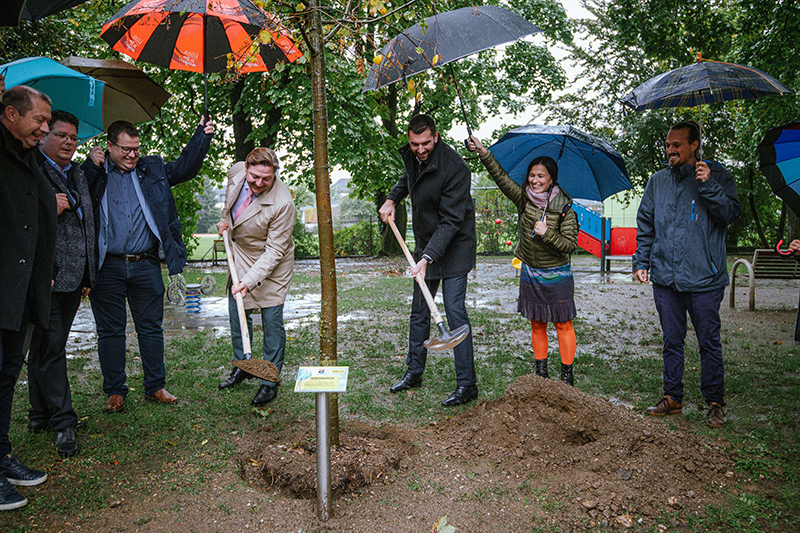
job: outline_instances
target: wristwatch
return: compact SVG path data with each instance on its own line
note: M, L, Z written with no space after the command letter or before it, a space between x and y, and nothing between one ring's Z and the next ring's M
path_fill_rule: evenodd
M432 258L427 254L423 253L422 256L423 259L427 260L428 263L431 264L434 262Z

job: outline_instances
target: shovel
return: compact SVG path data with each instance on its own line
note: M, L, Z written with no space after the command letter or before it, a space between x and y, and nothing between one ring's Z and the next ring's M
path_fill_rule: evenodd
M468 335L470 332L469 324L465 324L457 328L453 331L448 331L440 314L435 304L429 289L421 272L415 278L420 288L429 308L431 314L438 328L440 333L439 337L426 340L423 344L428 350L435 351L443 351L454 347L461 343ZM410 266L414 268L416 264L405 243L405 241L397 229L393 219L389 218L388 222L404 253Z
M233 360L232 364L251 375L264 380L276 383L280 383L280 377L277 368L272 362L260 359L253 359L251 345L242 294L238 292L234 297L236 302L243 345L244 360ZM237 286L239 282L238 274L235 267L232 249L229 243L229 235L227 229L222 234L232 282L232 286Z

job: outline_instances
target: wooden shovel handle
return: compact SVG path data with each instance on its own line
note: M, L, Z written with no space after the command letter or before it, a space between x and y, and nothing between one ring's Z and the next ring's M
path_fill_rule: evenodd
M246 360L248 355L252 356L252 352L243 299L241 293L236 293L234 297L237 307L243 345L243 350ZM232 286L237 286L239 282L238 274L235 267L234 258L229 240L228 230L224 230L222 234L229 268L232 282Z
M421 272L415 277L429 308L430 312L433 317L435 322L437 325L443 322L443 320L436 306L433 298ZM409 264L413 268L417 265L407 247L404 239L400 234L394 222L391 218L387 218L388 222L404 253Z

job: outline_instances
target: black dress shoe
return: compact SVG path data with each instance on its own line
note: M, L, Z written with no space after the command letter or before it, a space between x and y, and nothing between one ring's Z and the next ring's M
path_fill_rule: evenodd
M459 386L441 404L446 407L464 404L476 399L478 395L478 389L476 385L469 386Z
M77 441L74 427L69 427L61 431L58 431L56 437L55 446L58 453L61 457L70 457L76 455L79 451L79 446Z
M252 375L244 371L237 367L234 367L229 377L219 384L219 389L223 389L235 386L247 379L253 377Z
M421 386L422 375L415 375L408 371L406 371L401 380L394 384L390 389L390 393L395 393L407 390L411 388L415 388Z
M254 397L251 403L256 406L266 405L267 404L275 399L278 393L278 385L274 386L262 385Z

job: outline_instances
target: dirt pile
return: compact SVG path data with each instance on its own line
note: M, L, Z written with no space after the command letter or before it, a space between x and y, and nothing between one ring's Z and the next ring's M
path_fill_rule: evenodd
M706 505L718 501L715 489L733 481L732 461L721 445L713 446L699 436L685 431L672 431L665 425L554 380L525 375L509 386L501 399L481 403L462 414L422 429L411 430L390 426L375 428L356 422L347 422L341 437L341 445L332 450L332 480L334 495L358 492L365 486L391 484L416 468L423 469L438 464L443 472L453 463L481 465L482 472L492 472L498 479L523 478L533 485L544 488L559 499L564 517L585 517L595 523L618 523L665 514L703 513ZM239 463L243 478L254 486L277 488L294 497L313 498L316 493L316 456L313 427L304 427L292 435L263 432L247 447ZM426 446L416 447L414 443L427 442Z
M491 462L510 473L533 472L552 489L559 488L575 497L573 507L578 511L582 506L593 518L602 513L606 518L628 509L648 517L668 505L676 509L687 507L701 508L716 496L710 488L728 483L733 476L731 459L720 446L711 446L698 435L682 431L671 431L664 425L602 399L589 395L555 380L548 380L528 375L520 378L510 385L502 398L481 404L467 412L448 421L438 429L437 440L447 456Z

